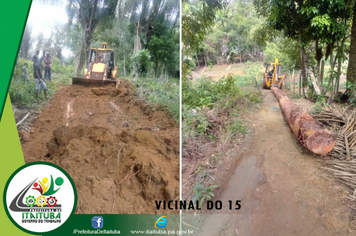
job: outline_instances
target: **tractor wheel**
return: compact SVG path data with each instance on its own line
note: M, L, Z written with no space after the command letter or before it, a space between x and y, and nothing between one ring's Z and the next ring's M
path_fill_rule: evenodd
M266 81L264 77L262 77L261 82L263 90L264 89L268 89L268 87L266 83Z

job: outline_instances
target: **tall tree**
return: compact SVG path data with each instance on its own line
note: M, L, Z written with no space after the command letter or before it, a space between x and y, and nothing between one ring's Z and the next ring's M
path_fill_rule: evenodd
M350 50L348 67L347 72L347 79L348 83L355 85L356 83L356 2L354 2L353 13L353 17L351 33L351 41ZM352 92L356 92L356 91L350 91Z
M28 56L31 45L32 38L31 37L32 28L31 25L27 24L25 30L23 34L23 36L20 47L20 56L26 58L28 58Z
M169 22L166 22L166 24L159 23L155 24L154 32L149 41L148 48L149 49L154 63L154 67L155 77L158 77L158 69L160 64L163 67L167 67L175 58L179 58L179 54L173 52L180 52L176 48L179 44L179 34L176 32L179 32L178 28L172 31L165 25Z
M195 54L198 50L200 45L202 44L214 23L216 16L216 12L221 9L226 5L226 0L195 0L191 1L187 0L182 0L183 13L182 16L182 34L183 54ZM183 79L186 79L189 73L189 68L188 64L184 61L182 61L182 75Z
M81 76L83 67L86 61L87 57L87 53L90 48L90 45L92 38L95 29L99 23L111 20L115 17L115 11L118 1L119 0L68 0L67 12L69 12L72 19L77 18L81 25L83 33L83 40L76 53L77 57L77 64L75 74L77 76Z
M300 54L303 83L303 88L305 88L307 81L307 72L313 74L309 69L309 60L308 56L305 52L305 46L309 44L311 41L315 41L315 58L317 61L317 73L319 77L319 83L321 86L321 79L320 77L322 73L318 73L320 65L320 61L323 57L322 49L320 42L327 45L332 46L335 41L344 39L347 34L347 20L350 16L350 12L348 6L350 0L343 1L341 0L331 0L327 1L321 0L313 1L295 0L297 1L283 0L273 0L269 1L261 0L254 0L257 11L262 15L267 16L267 21L270 26L275 29L283 32L286 37L298 40L300 47Z

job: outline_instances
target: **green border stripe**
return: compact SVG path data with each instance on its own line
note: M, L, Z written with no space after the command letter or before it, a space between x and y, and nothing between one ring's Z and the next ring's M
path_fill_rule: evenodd
M0 126L0 155L1 159L0 172L0 196L3 197L3 193L5 185L11 175L16 169L25 164L18 134L10 99L8 95L6 100L6 104L4 110L2 123L1 121ZM1 235L21 236L25 235L29 235L19 229L11 222L6 213L2 202L1 200L0 209Z
M32 3L32 0L23 0L19 1L18 0L16 5L14 1L2 1L0 9L0 21L2 22L0 25L0 32L2 32L2 37L0 37L0 44L2 47L2 55L0 58L0 64L3 69L2 77L0 80L0 123L2 116L3 112L7 95L9 88L11 79L19 50L20 45L23 34L28 16L30 7Z

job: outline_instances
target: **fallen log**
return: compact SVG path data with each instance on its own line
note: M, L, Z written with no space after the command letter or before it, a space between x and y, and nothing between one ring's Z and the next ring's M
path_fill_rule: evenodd
M15 125L18 126L22 123L29 117L30 113L31 112L27 113L27 115L20 121Z
M301 108L296 105L276 87L272 87L271 89L279 101L280 106L293 132L302 145L312 152L316 154L326 155L328 153L334 148L336 141L331 132L323 127L320 123L307 114L303 112Z

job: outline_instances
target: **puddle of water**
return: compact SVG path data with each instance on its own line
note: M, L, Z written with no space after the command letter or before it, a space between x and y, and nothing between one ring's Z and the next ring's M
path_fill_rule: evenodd
M269 108L274 111L280 111L280 108L279 108L275 106L270 106Z
M238 197L242 198L245 192L249 189L257 187L263 176L263 172L260 168L256 167L257 161L257 157L255 156L248 156L250 157L244 159L238 166L231 178L229 183L226 188L229 188L235 185L234 193L236 197Z
M238 223L239 227L244 233L243 235L250 235L250 219L252 216L252 210L258 206L258 202L246 202L244 198L251 190L256 188L263 183L263 172L257 165L258 158L255 156L250 156L246 158L238 165L229 182L218 199L224 203L228 203L229 200L242 200L241 205L241 210L237 211L238 212L228 209L228 204L223 205L223 209L212 212L212 214L207 215L204 221L202 229L198 236L209 236L216 235L216 229L224 229L227 223L230 222L232 226Z

